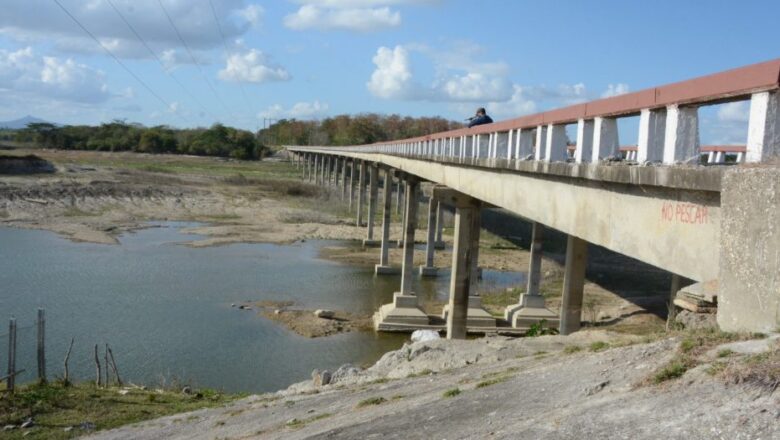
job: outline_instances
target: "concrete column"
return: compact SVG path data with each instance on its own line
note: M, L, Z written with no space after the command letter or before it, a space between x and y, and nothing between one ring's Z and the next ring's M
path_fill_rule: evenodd
M677 312L676 307L674 303L676 296L680 289L681 282L681 278L679 275L672 273L671 276L670 290L670 294L667 307L668 311L667 319L666 324L666 330L668 331L675 320Z
M534 148L533 144L534 140L534 135L533 130L527 129L518 129L516 134L515 157L519 160L525 160L534 156Z
M365 203L366 193L366 182L367 166L365 161L360 161L359 171L358 186L357 218L356 222L359 227L363 225L364 221L363 217L364 213L363 207Z
M579 119L577 127L577 144L575 152L575 163L586 163L592 160L593 139L594 121L592 120Z
M401 231L401 237L397 241L397 246L400 248L404 246L404 232L407 227L407 203L409 196L409 194L405 192L409 189L406 187L404 194L403 201L404 201L403 205L403 209L401 217L402 226Z
M508 132L507 138L506 157L507 160L511 160L514 152L515 152L515 147L514 134L515 130L510 129Z
M436 235L435 248L441 250L445 248L445 244L443 240L443 231L444 217L443 219L444 211L441 202L437 202L436 227Z
M349 211L352 212L353 210L353 205L355 197L355 176L356 178L355 159L351 159L349 166L350 172L349 181Z
M600 159L618 155L619 150L619 138L616 118L608 118L596 117L594 121L592 151L591 162L598 163Z
M428 277L432 277L437 275L437 269L434 264L434 254L436 235L436 216L438 203L432 195L430 198L429 196L428 211L427 238L426 241L426 260L424 265L420 266L419 271L421 276Z
M666 114L663 160L663 164L673 164L677 162L685 162L691 160L698 165L700 152L698 122L698 109L695 107L680 107L677 105L671 105L667 107Z
M429 322L428 316L419 308L418 297L412 292L414 244L414 234L416 227L416 220L417 196L420 182L413 178L407 179L406 186L407 193L406 202L406 226L404 230L404 238L403 261L401 271L401 290L395 293L393 303L384 305L374 317L375 326L376 330L394 330L407 329L411 326L427 326Z
M396 201L396 214L401 214L402 210L403 202L403 186L402 181L400 178L397 180Z
M560 335L567 335L576 331L581 328L581 320L585 274L587 262L587 242L569 234L567 244L560 321Z
M314 160L314 182L316 185L320 185L321 173L321 158L319 154L316 154Z
M448 306L449 312L447 316L447 339L465 339L467 332L467 322L470 291L473 285L472 278L472 268L475 257L472 246L472 235L479 232L479 223L480 211L478 207L456 206L454 242L451 280L450 285L450 293Z
M650 109L642 109L640 116L638 143L636 155L636 161L640 163L651 162L661 162L663 159L664 143L666 122L666 109L660 109L652 110Z
M345 158L343 159L342 160L342 173L341 171L342 177L341 183L342 187L342 200L346 198L347 196L347 182L348 184L347 175L347 164L348 160Z
M367 237L363 242L363 246L374 247L378 246L380 242L374 239L374 226L376 214L376 209L378 202L378 193L379 169L376 164L372 164L370 168L369 196L368 203Z
M555 125L551 124L547 126L544 161L551 162L561 161L565 162L568 158L566 134L565 131L565 125Z
M375 275L394 274L398 274L401 270L390 266L389 261L390 228L391 222L391 208L393 178L391 169L387 168L384 173L383 200L383 216L381 238L380 260L379 264L375 266Z
M324 158L324 174L323 172L325 186L327 186L331 184L332 157L329 155L325 155Z
M545 126L538 126L536 129L536 140L534 156L534 160L543 160L544 158L546 140L547 134L546 135L547 127Z
M540 291L544 225L534 222L532 232L531 254L529 263L527 284L525 292L520 295L518 303L507 307L504 313L504 318L515 328L529 329L531 325L544 322L545 327L554 328L558 326L559 319L557 314L546 308L545 300Z
M780 93L776 92L755 93L751 96L746 155L746 162L761 162L780 155Z

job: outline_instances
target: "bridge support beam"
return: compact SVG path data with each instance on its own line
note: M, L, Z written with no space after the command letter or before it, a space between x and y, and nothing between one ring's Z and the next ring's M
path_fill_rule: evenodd
M772 157L780 156L780 92L769 92L756 93L751 96L750 113L747 143L746 162L760 162L765 161Z
M560 328L560 335L567 335L580 329L582 310L585 273L587 262L587 242L569 234L567 244L561 309Z
M700 146L699 141L698 118L698 109L695 107L681 107L677 105L669 105L666 110L665 133L663 155L663 164L673 164L677 162L685 162L692 159L694 163L699 163Z
M443 219L444 212L442 204L440 201L437 201L436 226L436 237L434 246L436 250L441 250L445 249L445 244L443 240L443 235L444 217Z
M342 165L341 180L342 189L341 196L342 200L346 199L347 195L347 184L348 180L347 179L348 159L344 158L340 161L342 162L341 167Z
M355 197L355 186L356 168L355 170L356 162L353 158L349 162L349 170L350 170L348 195L349 197L349 211L353 212Z
M554 328L558 326L559 319L557 314L546 308L545 300L540 291L544 227L541 223L534 222L532 232L532 243L526 291L520 295L518 303L507 307L504 313L505 320L512 324L512 327L528 329L531 325L540 323L544 321L546 327Z
M391 329L397 329L398 325L411 327L420 326L426 326L430 323L428 317L420 308L418 298L412 290L413 273L414 269L413 263L414 251L414 235L416 227L417 207L417 195L420 183L414 178L406 178L406 190L407 190L404 237L403 260L401 271L401 291L394 293L394 303L383 305L374 316L376 330Z
M368 203L367 228L367 237L363 242L363 246L368 247L376 247L380 245L380 241L374 239L374 228L376 213L376 207L378 203L378 192L379 168L377 164L372 164L370 167L369 192Z
M403 184L401 178L399 177L397 182L396 199L396 214L401 214L402 212L403 198Z
M432 195L429 197L428 210L428 219L426 241L426 259L425 264L419 267L420 275L426 277L434 277L438 275L438 270L434 263L434 257L436 242L437 209L439 205L438 201Z
M365 202L366 192L366 182L367 166L365 161L360 161L359 167L358 188L358 192L356 224L359 228L363 225L364 221L363 217L364 213L363 207Z
M400 273L400 268L390 266L389 261L390 230L392 210L391 203L392 199L393 174L391 168L386 168L384 173L383 200L383 216L381 236L380 255L380 262L375 267L375 275L394 275Z
M477 288L480 271L478 266L480 233L481 227L481 201L470 197L446 187L438 186L434 188L434 197L456 208L455 225L449 301L443 308L441 317L447 322L447 337L451 339L461 339L465 337L466 328L496 327L496 319L481 306L481 298L478 294Z

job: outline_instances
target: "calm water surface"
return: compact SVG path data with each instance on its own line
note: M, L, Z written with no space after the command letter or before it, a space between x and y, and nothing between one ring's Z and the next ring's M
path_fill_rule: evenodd
M168 222L120 237L120 245L76 244L47 231L0 228L0 365L5 371L7 343L7 317L16 316L19 325L17 367L28 370L19 380L31 380L35 373L35 331L33 326L37 307L46 308L48 376L62 375L62 362L71 336L76 338L70 363L71 377L94 379L93 346L109 342L124 380L152 386L173 380L231 391L258 392L275 390L310 377L312 368L334 369L345 363L363 364L375 361L386 351L398 348L409 336L357 332L316 339L303 338L251 312L229 307L234 302L265 300L294 300L307 309L325 308L371 313L392 299L392 292L399 288L399 277L374 277L371 268L344 265L317 258L321 248L335 242L310 241L293 245L243 244L204 248L183 247L182 243L199 239L180 230L193 224ZM416 280L415 290L424 298L446 300L449 286L448 271L434 280ZM483 284L498 288L522 283L524 274L486 271Z

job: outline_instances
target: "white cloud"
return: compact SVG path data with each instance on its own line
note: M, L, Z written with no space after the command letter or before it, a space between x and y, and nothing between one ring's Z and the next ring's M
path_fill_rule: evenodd
M50 0L4 0L0 17L0 34L18 42L29 44L40 42L52 42L56 49L73 52L101 53L102 49ZM151 56L138 41L108 2L94 0L82 2L69 1L62 4L105 45L119 56L133 58L150 58ZM185 41L196 52L222 47L222 41L214 20L214 15L208 1L163 0L164 5ZM184 50L182 45L156 0L113 0L113 3L127 20L158 54L171 49ZM262 8L246 4L246 0L212 0L223 34L229 42L234 40L258 24L262 17Z
M747 123L749 119L749 101L737 101L724 104L719 106L717 116L718 120L724 122L734 122Z
M264 14L264 9L262 6L255 4L250 4L245 8L237 12L237 14L254 27L257 27L261 25Z
M512 94L512 86L506 78L500 77L490 77L484 74L476 72L471 72L463 75L456 75L446 81L441 87L441 91L447 100L456 101L469 101L473 102L486 101L505 101L511 98Z
M262 51L251 49L244 53L235 53L230 55L227 59L225 68L218 72L219 78L226 81L260 83L275 81L288 81L291 77L288 71L282 67L272 64Z
M312 102L301 102L294 104L291 108L287 109L278 104L273 105L269 107L264 111L258 114L258 118L269 118L278 119L283 118L306 119L318 118L326 115L329 108L328 104L316 100Z
M63 101L83 103L98 103L107 101L110 97L103 73L86 65L78 63L71 59L63 59L45 56L41 57L37 56L31 47L11 52L0 48L0 89L5 89L5 93L22 93L33 96Z
M601 94L601 98L606 98L625 94L629 92L629 88L628 84L622 83L618 83L616 84L609 84L606 91Z
M526 89L518 85L513 85L513 92L511 97L508 101L490 102L485 106L488 112L497 118L506 118L517 117L537 112L537 104L534 100L530 99L526 96Z
M403 99L410 98L410 91L413 89L411 65L408 52L404 47L399 45L392 49L385 47L380 47L373 59L376 68L367 84L369 91L376 96L387 99Z
M284 18L285 26L293 30L305 30L309 29L324 30L334 30L338 29L365 32L400 26L402 17L398 11L392 11L389 7L373 8L362 8L328 9L312 5L303 5L295 13L288 15Z

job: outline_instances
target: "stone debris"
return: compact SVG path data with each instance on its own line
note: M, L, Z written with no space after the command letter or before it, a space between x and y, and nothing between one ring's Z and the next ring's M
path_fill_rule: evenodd
M323 309L319 309L314 312L315 316L319 318L326 319L331 319L335 317L335 312L331 310Z
M320 371L316 369L312 373L312 382L315 387L319 387L327 385L331 383L332 374L327 370Z
M411 336L411 342L423 342L441 339L439 333L435 331L431 330L415 330Z

